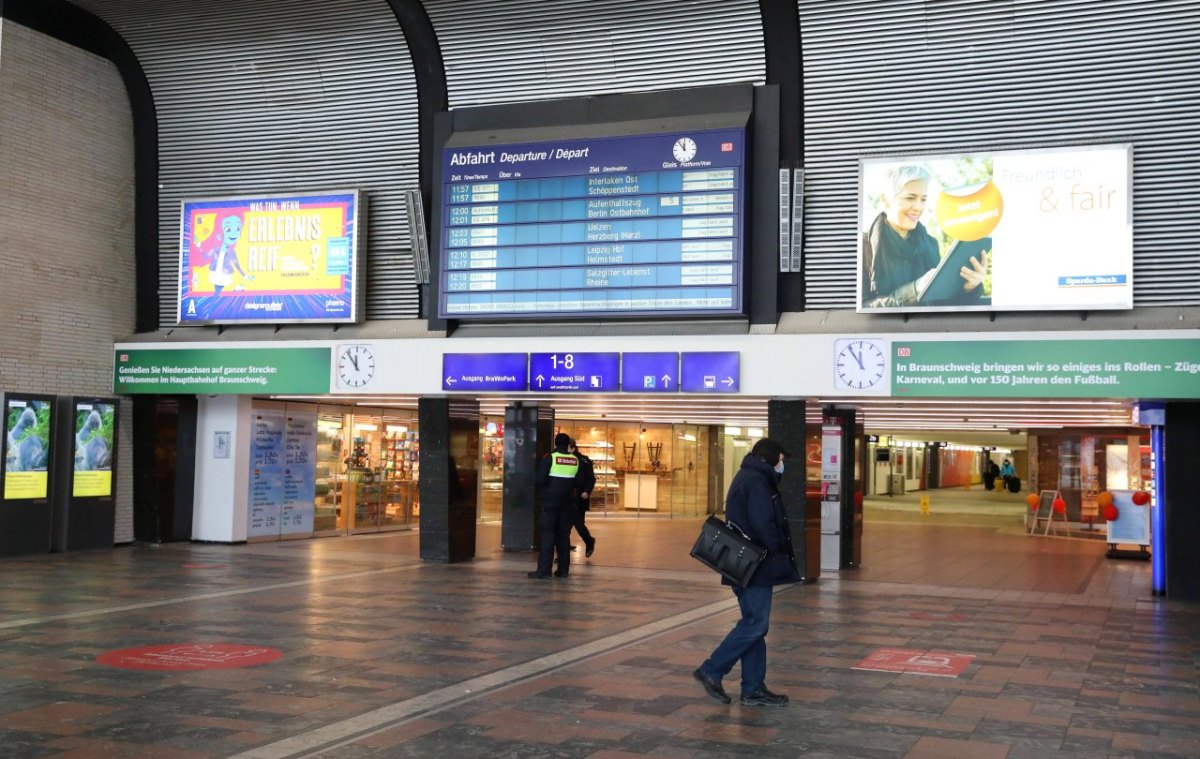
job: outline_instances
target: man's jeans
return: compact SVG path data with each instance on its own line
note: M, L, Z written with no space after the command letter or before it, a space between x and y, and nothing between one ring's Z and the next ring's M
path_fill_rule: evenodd
M735 586L733 590L738 599L742 615L740 620L700 668L703 673L718 682L731 671L735 663L740 659L742 663L741 695L745 696L761 691L765 685L766 665L766 650L765 637L768 631L773 592L773 586L762 587L754 586L739 588Z

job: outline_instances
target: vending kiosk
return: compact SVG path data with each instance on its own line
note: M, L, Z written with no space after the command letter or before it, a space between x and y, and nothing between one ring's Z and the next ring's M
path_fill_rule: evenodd
M54 424L56 420L55 398L51 396L16 393L0 393L0 411L3 415L0 442L0 556L49 553L52 515L50 500L54 467L53 447L56 441Z
M55 471L52 492L52 513L51 550L56 552L112 547L114 539L115 511L115 478L117 451L117 398L63 397L58 398L58 430L54 452Z

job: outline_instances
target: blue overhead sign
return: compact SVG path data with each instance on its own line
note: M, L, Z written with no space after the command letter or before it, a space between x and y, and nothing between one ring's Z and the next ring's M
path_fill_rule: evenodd
M677 392L679 388L679 353L622 353L622 377L621 382L623 392L646 393Z
M683 392L694 393L738 393L740 388L740 354L736 352L683 352L681 356L681 388Z
M524 391L529 389L527 368L528 356L524 353L501 353L497 354L443 354L443 390L452 391Z
M544 391L615 392L618 388L620 353L533 353L530 357L529 385L531 390Z

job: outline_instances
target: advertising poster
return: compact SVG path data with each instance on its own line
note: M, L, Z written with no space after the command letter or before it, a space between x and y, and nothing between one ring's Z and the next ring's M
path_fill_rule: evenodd
M362 224L358 192L340 193L268 196L184 201L182 211L180 290L178 318L179 324L315 322L356 322L356 290L358 286L358 237Z
M1118 519L1107 522L1107 542L1111 544L1123 544L1148 546L1150 542L1150 505L1139 506L1132 501L1134 491L1126 490L1114 490L1110 492L1113 498L1113 505L1118 509Z
M74 472L72 482L72 496L77 497L106 497L112 495L112 454L115 449L114 435L116 409L111 402L75 402Z
M284 492L284 411L271 409L260 409L255 411L252 426L251 469L249 481L249 521L247 534L249 538L279 535Z
M1132 308L1132 147L1124 144L1041 150L911 156L863 159L860 169L859 272L859 311L1064 310Z
M282 534L311 534L314 529L314 508L315 500L317 415L315 409L296 411L288 409L285 427L285 452L283 476Z
M5 404L4 445L5 452L3 496L5 500L46 498L48 493L48 463L50 454L51 404L45 401L9 398Z

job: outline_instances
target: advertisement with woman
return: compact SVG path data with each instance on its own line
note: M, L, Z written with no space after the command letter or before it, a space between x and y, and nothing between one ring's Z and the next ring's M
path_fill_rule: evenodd
M860 170L859 257L859 311L1126 309L1132 307L1131 147L1126 145L862 159Z

